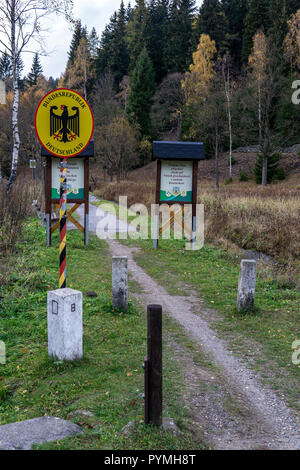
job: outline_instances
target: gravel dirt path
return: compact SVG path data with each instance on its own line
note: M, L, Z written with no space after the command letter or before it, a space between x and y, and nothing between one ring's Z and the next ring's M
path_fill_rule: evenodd
M211 326L208 313L200 299L193 296L185 297L171 295L142 269L134 260L134 253L139 249L126 247L114 240L107 240L112 256L128 256L128 267L131 278L141 286L143 292L135 295L143 305L157 303L162 305L164 314L168 315L184 328L185 334L191 339L210 362L216 366L216 371L207 370L194 362L189 351L173 342L174 358L182 362L188 391L186 396L185 405L189 410L195 425L199 428L213 449L278 449L287 450L300 449L300 419L298 414L286 406L283 400L277 396L275 392L263 386L260 377L231 352L226 341L218 338Z

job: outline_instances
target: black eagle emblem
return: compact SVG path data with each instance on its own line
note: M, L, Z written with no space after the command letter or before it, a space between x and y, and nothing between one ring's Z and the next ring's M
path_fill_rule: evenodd
M72 110L76 112L70 116L68 110L68 106L64 105L59 106L63 111L61 115L57 114L53 111L58 109L57 106L51 106L50 111L50 136L52 136L57 140L64 143L73 141L80 136L79 131L79 107L72 107Z

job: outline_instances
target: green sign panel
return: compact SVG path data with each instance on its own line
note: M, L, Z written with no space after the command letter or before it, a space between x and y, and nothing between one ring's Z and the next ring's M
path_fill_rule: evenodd
M78 158L74 157L72 158L68 158L67 163L67 199L84 199L84 158ZM51 192L51 199L60 199L60 158L52 158L51 173L51 179L52 183Z
M193 170L193 161L169 160L162 160L161 167L160 201L163 202L192 202L192 192Z

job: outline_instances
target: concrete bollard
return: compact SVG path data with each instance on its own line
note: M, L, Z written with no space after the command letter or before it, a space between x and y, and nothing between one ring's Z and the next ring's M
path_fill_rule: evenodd
M48 335L48 353L49 357L54 359L70 361L78 359L82 359L83 355L82 338L83 334L82 317L82 292L68 288L64 288L48 292L47 299L47 313Z
M254 308L255 290L256 280L257 262L254 260L242 260L241 264L238 287L237 306L238 311L245 310L251 310Z
M127 272L128 258L125 256L113 256L112 259L112 303L113 307L117 307L122 310L126 310L128 306L128 298L127 294L128 284L128 276Z
M0 340L0 363L1 365L5 365L6 363L6 346L4 342Z

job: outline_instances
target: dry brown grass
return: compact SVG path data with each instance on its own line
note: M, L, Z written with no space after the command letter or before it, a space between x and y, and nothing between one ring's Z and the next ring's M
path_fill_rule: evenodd
M217 241L221 239L227 239L242 248L262 252L286 262L296 259L300 259L300 209L299 198L293 192L289 195L289 191L275 191L273 187L268 195L267 189L259 194L244 194L224 192L217 193L205 191L200 193L199 201L205 205L206 225L206 240Z
M6 184L2 183L0 186L0 256L2 256L9 253L13 247L21 232L23 223L25 218L32 214L32 203L33 199L37 199L41 200L42 189L40 183L32 183L30 180L20 176L9 193L6 190Z
M198 202L205 205L205 240L211 242L218 243L230 242L241 248L258 251L266 254L275 257L287 266L291 266L296 261L300 262L300 175L295 175L286 181L264 187L259 186L252 182L242 183L238 182L228 185L222 185L218 191L212 182L203 182L200 177L198 187ZM145 204L149 208L150 204L154 203L155 187L155 166L151 164L144 168L131 172L127 181L116 183L102 184L101 190L96 191L96 194L104 199L118 202L118 196L127 196L129 205L137 202Z
M102 198L106 200L118 202L120 196L127 196L129 206L135 203L140 203L145 204L148 208L154 201L154 183L142 183L131 181L122 181L119 183L115 182L111 183L103 184L101 189L98 189L94 191L95 196Z

